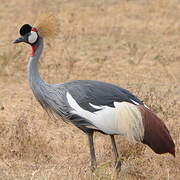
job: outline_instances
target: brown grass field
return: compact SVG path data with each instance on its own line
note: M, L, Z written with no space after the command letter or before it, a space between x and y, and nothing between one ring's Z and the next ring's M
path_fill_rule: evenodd
M93 179L106 180L110 179L135 180L180 180L180 51L180 0L51 0L31 0L27 1L17 0L1 0L0 5L0 129L0 180L89 180ZM29 87L26 77L26 69L30 47L24 44L15 45L11 42L18 37L19 28L25 23L33 24L37 15L44 11L53 12L59 24L59 35L54 39L46 40L45 48L40 65L40 72L43 79L49 83L60 83L66 81L78 79L93 79L112 83L128 89L143 100L166 124L176 145L176 159L168 154L160 155L156 154L147 146L140 144L130 144L124 137L116 136L117 145L122 161L122 169L118 177L115 177L113 166L114 158L109 137L99 133L95 134L95 148L97 157L98 169L92 174L90 170L90 158L86 135L75 127L60 120L54 120L48 116L35 99Z

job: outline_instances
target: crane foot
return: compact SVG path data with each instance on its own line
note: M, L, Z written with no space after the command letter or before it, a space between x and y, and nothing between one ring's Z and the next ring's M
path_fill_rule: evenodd
M119 173L121 170L121 163L120 159L117 159L115 162L115 166L114 166L116 171Z
M94 172L95 171L97 167L96 162L95 164L91 164L91 171Z

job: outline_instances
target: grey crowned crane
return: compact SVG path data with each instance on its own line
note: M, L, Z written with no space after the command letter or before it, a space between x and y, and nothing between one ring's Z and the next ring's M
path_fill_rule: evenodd
M60 117L65 121L73 124L87 134L89 144L91 159L91 167L93 171L97 167L93 139L93 133L97 131L107 135L110 135L114 154L115 154L115 168L120 171L121 164L114 137L114 135L120 135L124 136L129 140L135 142L141 142L147 145L156 153L160 154L165 153L169 153L175 156L175 145L165 124L139 99L127 90L111 84L98 81L88 80L77 80L59 84L49 84L44 82L41 78L38 71L38 64L43 48L44 42L44 38L51 36L55 33L55 23L50 16L43 18L39 18L42 20L33 27L28 24L23 25L20 29L20 37L13 42L18 43L23 42L29 44L32 48L32 53L29 59L28 68L28 78L30 87L32 90L34 95L44 109L50 113L54 113Z

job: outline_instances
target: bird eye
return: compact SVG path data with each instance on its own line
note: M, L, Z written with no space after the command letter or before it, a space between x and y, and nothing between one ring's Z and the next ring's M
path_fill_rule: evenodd
M29 36L28 37L28 42L32 44L36 42L38 38L38 36L36 32L32 31L31 31Z

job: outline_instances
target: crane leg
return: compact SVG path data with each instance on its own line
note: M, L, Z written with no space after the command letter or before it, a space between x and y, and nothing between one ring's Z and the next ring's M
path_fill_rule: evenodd
M121 169L121 163L117 149L115 140L114 135L110 135L113 148L113 150L115 157L115 169L119 172Z
M89 132L87 133L88 137L89 146L91 158L91 170L94 171L95 170L97 166L95 152L94 147L93 136L93 132Z

